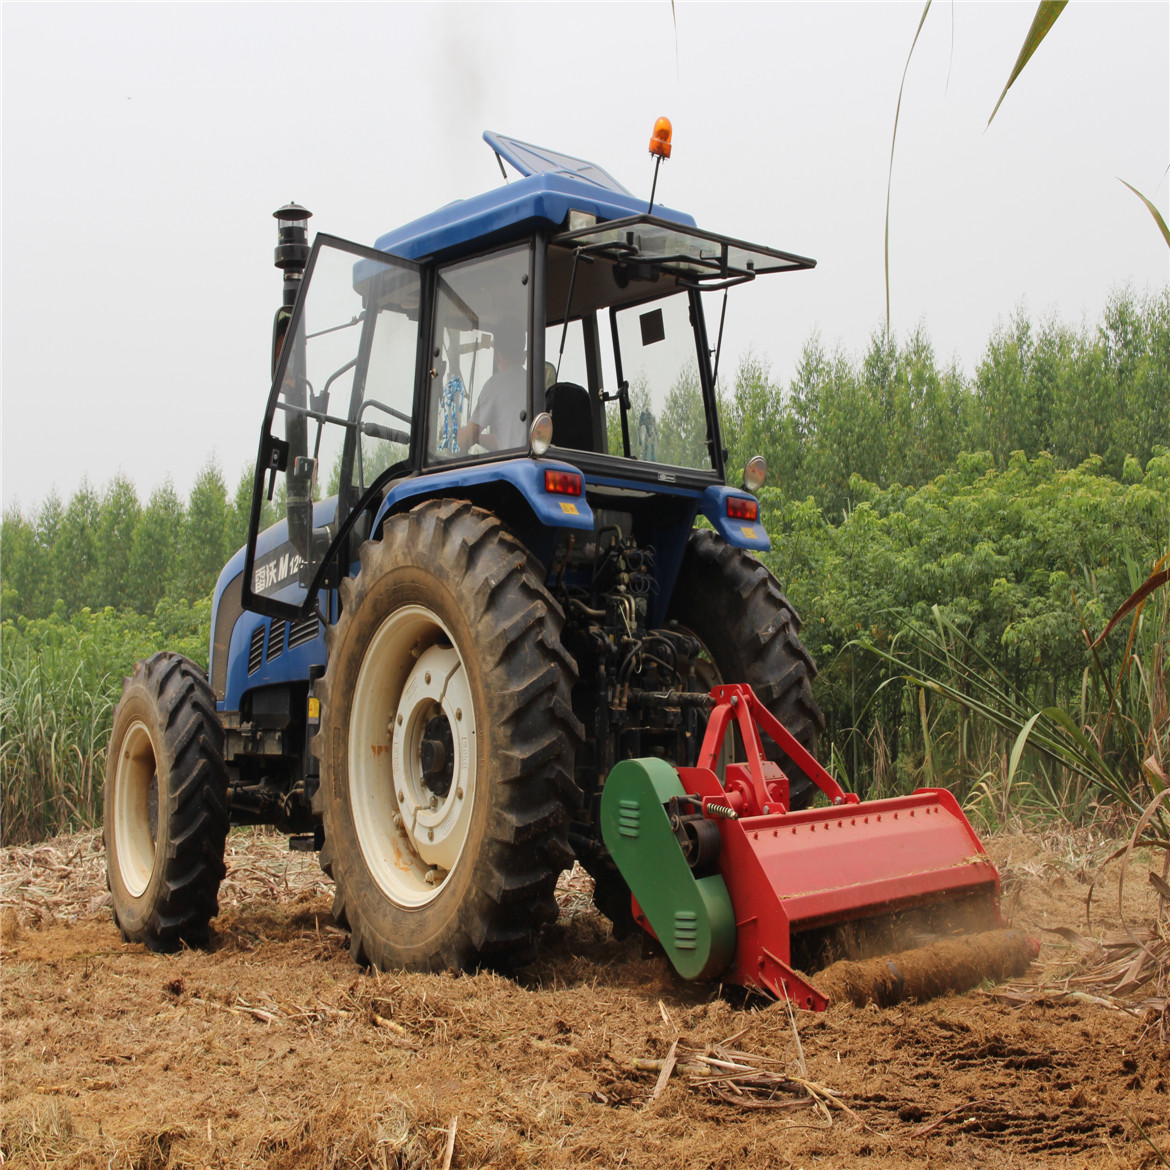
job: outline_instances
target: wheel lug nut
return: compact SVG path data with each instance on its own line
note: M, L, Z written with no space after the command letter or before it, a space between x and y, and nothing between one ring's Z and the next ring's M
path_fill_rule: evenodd
M392 819L393 824L395 828L401 828L402 824L402 818L400 814L395 813Z
M456 798L462 800L464 796L464 791L461 786L456 789Z
M402 726L403 722L403 718L400 713L397 717L397 722L398 726Z
M427 671L424 675L424 680L426 684L430 684L431 680L431 672Z
M428 831L428 841L433 842L434 840L434 829L431 827Z
M462 721L462 709L457 707L456 712L456 719Z
M400 804L404 802L405 796L404 791L397 791L397 799Z
M427 871L424 879L427 884L434 885L436 880L436 872L433 868Z

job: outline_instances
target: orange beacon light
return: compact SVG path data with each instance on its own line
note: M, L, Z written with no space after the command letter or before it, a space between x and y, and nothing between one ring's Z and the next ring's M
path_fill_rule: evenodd
M668 159L671 155L671 144L672 126L670 120L663 115L656 120L649 146L649 152L659 158Z

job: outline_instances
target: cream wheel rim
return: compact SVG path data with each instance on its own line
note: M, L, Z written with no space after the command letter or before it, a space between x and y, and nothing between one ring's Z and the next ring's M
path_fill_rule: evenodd
M466 668L447 627L425 606L405 606L386 617L369 642L359 671L349 718L348 778L354 826L365 864L384 894L400 907L421 908L436 899L466 848L475 800L476 762L476 725L474 705Z
M154 748L149 731L141 719L132 722L122 740L117 761L114 789L114 821L115 853L119 876L128 893L135 898L142 896L149 883L155 862L157 827L152 821L151 808L152 788L157 796L157 766Z

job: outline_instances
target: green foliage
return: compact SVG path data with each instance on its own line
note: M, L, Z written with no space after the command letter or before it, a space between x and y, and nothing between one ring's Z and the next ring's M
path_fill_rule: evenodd
M84 477L81 486L72 498L61 519L59 532L51 550L51 569L57 596L64 604L67 612L75 612L84 606L91 606L97 598L98 574L96 532L99 517L100 499Z
M1170 741L1170 712L1167 705L1166 669L1170 648L1170 573L1164 567L1170 559L1170 551L1156 561L1147 579L1136 587L1095 640L1082 625L1091 660L1084 672L1079 701L1037 707L1036 693L1022 690L973 647L968 637L936 608L932 627L909 622L911 652L902 647L881 656L917 689L924 713L927 693L941 698L947 711L973 715L982 729L1000 733L1011 747L1002 776L987 772L973 791L969 806L983 821L1000 824L1038 815L1040 819L1080 820L1092 812L1100 800L1129 811L1144 842L1170 848L1170 811L1163 800L1169 781L1165 767ZM1103 644L1116 629L1111 662L1105 659ZM1116 627L1128 617L1128 638ZM1030 774L1029 783L1017 779Z
M668 392L662 412L657 421L657 461L685 467L711 466L706 450L707 422L697 372L684 372Z
M35 523L25 518L17 508L11 506L4 511L0 535L0 549L6 562L3 566L0 600L0 613L22 612L27 602L30 607L34 606L43 581L47 574L47 557L38 539Z
M727 450L727 481L738 483L748 460L757 454L766 453L774 475L785 477L799 462L800 448L793 418L784 410L782 390L770 380L768 368L750 351L741 361L730 394L720 394L720 416L724 443Z
M1055 322L1046 322L1036 334L1021 312L991 339L977 373L974 391L977 424L966 449L988 448L1002 467L1017 449L1031 455L1050 450L1061 467L1076 466L1092 456L1101 456L1105 473L1120 478L1127 455L1144 465L1159 447L1170 446L1170 411L1166 408L1170 389L1170 288L1142 301L1126 290L1110 297L1099 329L1074 331Z
M1139 483L1125 485L1101 473L1099 460L1065 471L1047 454L1029 461L1020 453L1001 472L989 454L960 456L954 468L921 488L879 488L855 477L849 486L854 502L840 524L833 525L811 501L791 501L781 489L765 489L761 497L763 519L773 538L773 551L765 557L806 621L802 636L821 666L818 695L828 717L828 730L856 788L871 791L893 784L944 783L965 793L979 780L981 769L1004 745L936 703L924 712L886 656L896 651L902 664L926 652L923 633L942 620L962 641L949 651L955 675L990 670L1012 693L1036 706L1077 704L1091 659L1082 631L1082 619L1098 630L1132 590L1128 563L1149 565L1161 552L1170 529L1169 455L1151 458Z
M164 647L177 650L203 665L207 664L210 600L191 606L184 602L161 602L153 619L127 611L83 609L68 619L58 612L47 618L6 620L0 626L0 828L6 844L100 823L105 751L122 678L130 673L134 662Z
M250 466L244 466L241 471L231 503L228 521L227 546L232 553L246 543L252 503L254 483L254 469ZM275 518L270 515L261 519L261 530L271 524Z
M860 363L841 350L829 353L815 334L804 345L793 380L785 393L753 355L743 361L731 391L722 393L722 420L730 476L738 475L748 457L762 453L771 469L769 481L790 498L811 498L835 524L858 502L853 486L857 478L884 490L896 484L917 488L955 467L962 453L990 451L993 465L1004 470L1018 450L1032 460L1046 451L1059 469L1071 469L1099 455L1103 474L1120 479L1131 457L1130 480L1170 439L1170 288L1143 299L1125 290L1110 297L1099 328L1074 330L1052 320L1035 327L1022 310L991 336L972 380L953 366L941 368L921 326L902 341L875 333Z

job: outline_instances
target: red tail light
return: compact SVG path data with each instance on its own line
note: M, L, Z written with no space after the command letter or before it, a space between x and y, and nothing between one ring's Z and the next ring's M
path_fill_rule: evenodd
M729 518L756 522L759 516L758 503L755 498L728 496L726 503L726 513Z
M582 495L582 477L579 473L550 469L545 469L545 489L547 493L577 496Z

